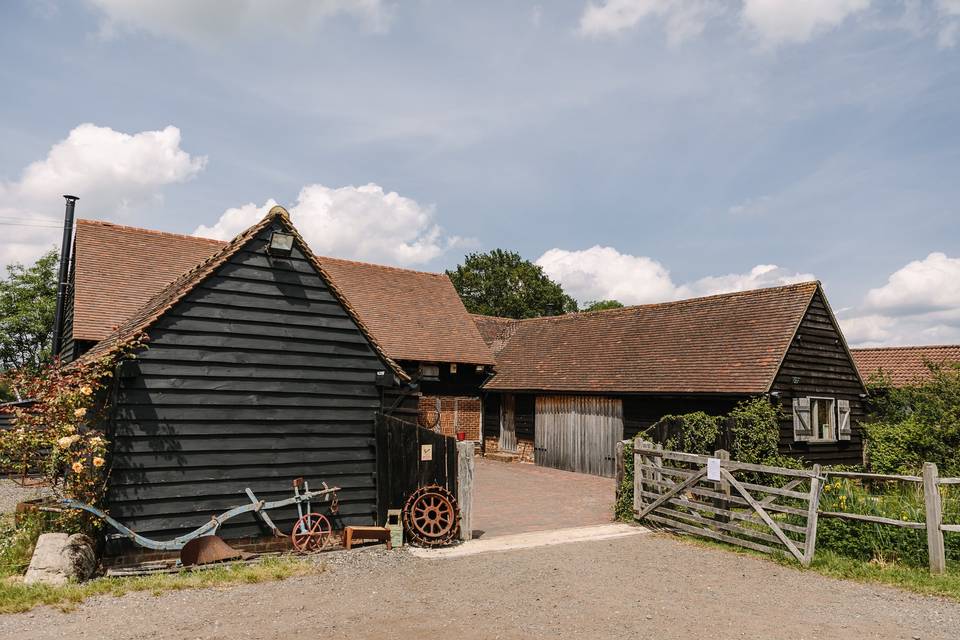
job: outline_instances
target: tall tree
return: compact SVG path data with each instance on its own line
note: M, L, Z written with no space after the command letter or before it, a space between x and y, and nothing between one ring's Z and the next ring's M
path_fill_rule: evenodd
M464 263L457 266L455 270L446 272L470 313L516 318L525 318L558 315L578 310L576 301L564 293L562 287L547 276L539 266L523 258L515 252L496 249L486 253L472 253L465 256Z
M598 300L587 302L586 308L582 311L598 311L603 310L623 308L624 306L622 303L616 300Z
M35 368L51 359L50 349L56 304L58 255L57 250L51 250L29 267L16 263L7 266L7 277L0 282L0 370Z

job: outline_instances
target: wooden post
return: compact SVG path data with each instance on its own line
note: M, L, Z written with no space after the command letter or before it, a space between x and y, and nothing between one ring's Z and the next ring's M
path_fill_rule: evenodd
M621 486L623 482L625 474L625 458L624 460L625 445L630 441L618 441L616 444L616 470L615 474L616 482L616 495L619 497Z
M810 490L808 500L808 504L807 523L805 535L805 545L802 565L807 567L811 564L815 551L817 533L820 490L820 478L821 466L815 463L812 470L813 476L810 482Z
M460 512L460 536L463 541L472 539L472 517L473 495L474 459L475 447L474 442L456 442L457 448L458 471L457 480L457 493Z
M936 465L930 462L925 462L923 466L923 481L925 508L925 520L927 536L930 572L936 574L945 573L945 551L943 535L941 530L942 508L939 487L938 471Z
M716 500L716 506L721 509L726 510L730 510L730 503L729 499L731 495L731 488L729 482L721 478L720 485L720 492L726 496L726 499L720 499ZM729 462L730 458L729 450L720 449L715 451L713 457L718 458L722 461L720 466L723 466L723 462ZM730 517L723 515L718 515L717 520L723 522L730 522Z
M640 466L645 463L647 458L636 451L640 448L651 448L653 443L642 440L634 440L634 471L633 486L634 492L633 507L635 514L642 512L644 508L644 500L642 493L644 486L643 481L646 471Z

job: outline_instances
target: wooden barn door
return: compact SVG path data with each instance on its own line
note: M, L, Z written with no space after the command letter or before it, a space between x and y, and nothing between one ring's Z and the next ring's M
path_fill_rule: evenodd
M500 435L498 445L500 451L515 453L517 449L517 443L515 427L515 396L512 394L506 394L502 396L500 422Z
M575 396L537 396L536 401L535 424L535 462L539 465L577 472L613 477L616 469L616 443L623 438L623 413L621 399L612 398Z

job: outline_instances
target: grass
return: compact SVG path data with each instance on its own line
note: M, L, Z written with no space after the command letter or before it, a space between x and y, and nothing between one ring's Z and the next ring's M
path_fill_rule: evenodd
M324 570L323 566L315 564L312 560L293 557L271 557L254 564L234 564L192 571L187 569L177 573L130 577L103 577L80 583L61 586L41 585L28 585L7 580L0 582L0 614L23 612L40 605L52 605L64 610L70 610L88 598L100 595L120 596L132 592L149 592L156 595L169 591L206 588L276 581L296 576L316 574Z
M831 577L865 583L886 585L925 595L941 596L960 601L960 566L956 563L949 563L947 572L940 575L932 575L927 568L897 563L884 563L873 561L865 561L843 556L833 552L818 549L809 568L800 567L793 558L786 555L769 555L737 546L680 534L680 538L698 545L758 557L800 571L811 571Z
M82 583L73 583L61 586L23 584L19 579L29 563L36 539L40 532L40 523L28 521L18 529L14 529L11 517L0 518L0 614L23 612L40 605L50 605L68 611L91 596L106 595L118 596L132 592L147 592L158 594L169 591L206 588L274 581L297 576L321 573L325 568L309 559L285 556L269 557L252 564L239 563L171 573L132 577L102 577Z

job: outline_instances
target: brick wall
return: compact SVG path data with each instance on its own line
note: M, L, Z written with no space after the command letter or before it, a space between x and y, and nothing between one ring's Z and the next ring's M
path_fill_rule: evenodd
M420 425L429 428L438 428L443 435L455 436L457 432L461 430L465 432L467 441L479 441L481 432L481 401L478 397L455 396L431 396L425 395L420 397L419 404L420 415L419 420Z

